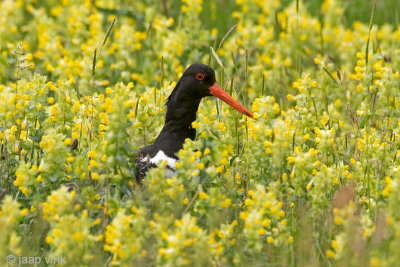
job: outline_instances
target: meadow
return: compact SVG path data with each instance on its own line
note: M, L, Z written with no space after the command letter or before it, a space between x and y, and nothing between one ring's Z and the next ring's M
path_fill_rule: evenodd
M252 0L222 1L184 0L180 1L126 0L2 0L0 7L0 266L16 266L20 257L41 257L40 266L379 266L400 266L400 109L400 29L397 0L369 1L310 0L306 1ZM135 161L139 148L154 141L164 124L166 99L185 69L194 62L208 64L215 69L218 85L254 113L255 120L249 119L213 97L203 99L193 126L197 131L196 141L187 140L181 150L174 175L168 179L163 165L150 170L140 187L135 182ZM65 257L66 264L45 263L44 257ZM10 254L18 260L10 263Z

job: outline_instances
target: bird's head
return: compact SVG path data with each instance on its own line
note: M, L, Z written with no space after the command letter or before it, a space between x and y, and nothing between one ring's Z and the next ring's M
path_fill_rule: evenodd
M189 101L194 98L199 100L204 97L209 96L215 96L217 97L235 109L248 117L253 118L253 114L240 104L236 101L224 91L220 88L216 82L215 73L213 69L210 66L196 63L191 65L187 68L178 82L173 92L169 98L167 102L171 101L173 97L179 97L179 101ZM179 96L175 94L179 91Z

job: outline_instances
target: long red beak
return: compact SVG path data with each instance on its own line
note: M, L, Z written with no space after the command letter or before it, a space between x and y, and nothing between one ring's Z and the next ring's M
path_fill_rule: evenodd
M218 97L220 99L238 111L247 116L251 118L253 118L253 114L249 111L243 106L236 101L224 91L219 87L217 83L214 84L214 85L209 88L211 95Z

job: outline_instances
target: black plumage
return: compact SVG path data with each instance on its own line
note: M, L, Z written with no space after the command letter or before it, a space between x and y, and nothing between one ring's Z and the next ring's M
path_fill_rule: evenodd
M140 149L136 162L136 179L139 184L144 177L149 168L157 167L155 162L150 161L161 151L168 157L177 160L176 154L181 149L186 138L195 139L196 135L196 130L192 128L192 122L195 121L197 112L201 99L204 97L213 95L218 97L239 111L252 118L252 114L246 109L230 97L216 84L215 73L211 67L203 64L192 64L183 74L168 98L166 103L167 109L165 120L165 124L163 128L153 144L144 147Z

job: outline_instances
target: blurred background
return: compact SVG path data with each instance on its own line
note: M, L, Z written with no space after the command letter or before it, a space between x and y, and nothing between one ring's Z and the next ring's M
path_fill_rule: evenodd
M376 1L368 0L349 0L347 1L341 1L345 9L343 18L343 24L350 27L354 21L360 21L366 23L370 22L369 21L372 8L374 2L376 2L376 7L375 24L382 25L386 23L398 25L399 21L400 2L397 0L380 0ZM321 13L321 5L325 0L304 0L304 7L308 12L322 20L323 16ZM230 25L234 24L234 18L227 16L217 16L216 21L211 22L214 24L221 30L228 28ZM235 10L236 6L235 1L223 0L218 0L217 3L221 8ZM205 7L202 14L204 20L209 16L207 10L206 6L211 4L211 1L205 1ZM291 0L282 0L282 9L294 1ZM173 5L180 5L179 1L168 1L176 3L167 3ZM174 16L178 16L180 14L173 14Z
M342 1L344 8L343 24L350 27L354 21L360 21L366 23L370 22L369 21L372 8L374 2L376 2L376 9L375 24L382 25L386 23L398 25L399 20L399 9L400 5L398 0L380 0L376 1L370 0L354 0ZM202 21L206 23L208 22L210 27L215 27L219 30L225 30L235 23L235 19L231 16L218 16L218 14L211 14L216 10L211 6L216 6L226 14L236 11L240 11L235 1L229 0L218 0L216 1L204 1L202 14L201 15ZM151 5L159 5L159 10L176 19L178 19L181 5L181 1L161 0L155 1L144 1ZM322 20L321 5L325 0L303 0L304 5L302 8L306 8L308 12ZM133 9L129 12L129 6L132 6L132 0L120 0L116 1L110 1L114 7L122 7L119 14L121 15L128 14L135 11ZM281 4L280 9L283 9L293 2L292 0L281 0ZM103 11L113 12L115 11L104 9Z
M400 4L398 0L380 0L376 1L370 0L351 0L345 1L341 0L345 10L343 18L343 24L350 27L354 21L358 21L368 23L369 21L373 3L376 2L376 14L374 22L379 25L388 24L393 24L397 25L399 22L399 14ZM219 0L215 1L204 1L204 8L202 14L203 21L208 21L220 30L224 30L235 23L235 19L230 16L216 16L214 20L210 20L210 13L206 10L212 10L210 6L215 4L225 12L230 13L238 9L235 1L227 0ZM304 0L304 7L308 12L322 20L323 16L321 13L321 5L325 0ZM179 18L179 13L176 13L181 9L177 8L181 5L181 1L170 1L167 0L163 1L154 1L154 5L158 3L160 5L166 3L167 8L171 11L169 15L175 18ZM281 10L282 9L294 1L290 0L282 0ZM165 10L164 7L160 6L161 10Z

